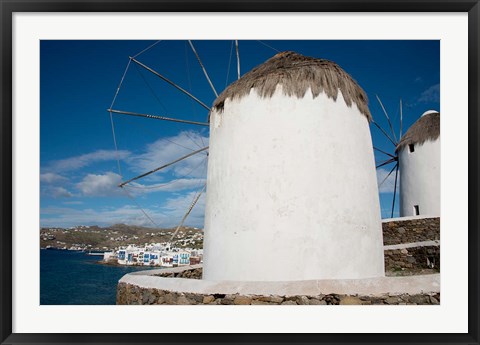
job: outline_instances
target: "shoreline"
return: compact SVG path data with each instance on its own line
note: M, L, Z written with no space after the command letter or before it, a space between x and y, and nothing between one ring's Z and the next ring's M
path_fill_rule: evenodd
M142 265L128 265L120 264L116 262L112 262L101 260L94 262L97 264L109 266L120 267L138 267L147 269L152 268L159 269L172 268L170 267L156 266L152 266L146 265L148 266Z

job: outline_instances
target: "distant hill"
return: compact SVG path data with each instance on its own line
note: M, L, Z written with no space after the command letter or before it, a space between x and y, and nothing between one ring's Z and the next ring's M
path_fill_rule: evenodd
M142 245L146 243L168 242L175 229L173 228L152 228L132 225L120 224L116 224L108 227L90 226L79 226L70 228L48 227L42 227L40 230L40 245L42 249L48 246L55 248L66 249L95 250L110 250L131 244ZM175 238L177 246L182 247L203 248L203 230L190 227L182 227Z

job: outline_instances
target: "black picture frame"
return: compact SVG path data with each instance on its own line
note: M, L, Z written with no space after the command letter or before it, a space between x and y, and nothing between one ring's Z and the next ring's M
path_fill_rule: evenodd
M236 0L225 2L218 0L80 0L70 2L66 0L40 0L36 1L0 0L1 35L0 50L0 96L1 109L0 124L1 149L0 154L0 217L1 221L0 238L0 341L4 344L74 343L79 344L118 344L223 343L344 343L449 344L479 344L479 235L479 207L478 203L479 187L479 153L478 136L480 132L479 123L479 31L480 4L478 0L424 0L420 1L404 0L391 1L379 0L301 0L297 1L287 0ZM12 333L12 157L12 16L15 12L216 12L278 12L468 12L468 109L469 180L468 221L468 254L469 258L468 275L468 333L462 334L287 334L81 334L27 334Z

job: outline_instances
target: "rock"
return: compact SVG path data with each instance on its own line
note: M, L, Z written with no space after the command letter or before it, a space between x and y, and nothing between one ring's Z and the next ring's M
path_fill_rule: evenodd
M166 293L164 297L165 299L165 304L174 305L176 304L176 298L175 294L171 293Z
M279 304L284 300L284 298L280 296L271 296L270 298L270 302L272 303Z
M411 256L410 256L406 258L407 262L411 264L415 263L416 261L415 257Z
M208 295L209 296L204 296L203 299L203 304L207 304L211 303L215 300L214 296Z
M270 303L264 301L256 300L252 300L251 303L251 305L269 305Z
M430 302L429 296L421 295L414 295L410 297L409 300L411 303L420 304L429 304Z
M221 304L224 305L231 305L235 302L232 301L234 300L229 298L224 298L222 299L221 300Z
M193 300L199 304L202 304L204 299L204 296L202 295L197 294L193 294Z
M385 300L386 305L387 304L394 305L400 303L402 300L400 298L396 297L390 297Z
M287 301L282 302L281 305L297 305L297 304L296 302L291 300L287 300Z
M403 234L406 232L405 228L401 227L400 226L397 230L398 233Z
M142 300L142 303L145 304L147 303L149 298L148 291L146 291L140 296Z
M324 301L329 305L338 305L339 303L340 297L337 295L336 295L330 294L332 295L327 295L324 297Z
M309 305L309 299L305 296L298 296L296 300L297 304L300 305Z
M251 297L243 296L240 295L236 297L233 302L236 305L250 305L252 301Z
M182 296L178 297L178 298L176 302L177 305L190 305L191 303L185 296Z
M309 300L309 304L312 305L327 305L327 303L325 301L316 299L317 298L313 298Z
M440 304L438 300L434 297L433 296L429 296L430 303L434 305L438 305Z
M284 298L279 296L261 296L257 298L254 298L260 301L268 302L272 303L279 304L284 300Z
M377 298L373 298L371 301L372 304L377 305L384 304L384 300L382 299Z
M352 296L346 296L342 298L341 297L339 305L360 305L362 304L362 300L360 300L360 298Z
M403 254L408 254L408 250L405 248L403 248L403 250L402 248L400 252Z
M166 304L165 302L165 298L164 296L160 296L156 302L156 304Z

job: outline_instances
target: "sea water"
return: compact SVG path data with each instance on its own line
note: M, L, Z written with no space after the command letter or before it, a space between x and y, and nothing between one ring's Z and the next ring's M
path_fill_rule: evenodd
M82 252L62 250L40 250L40 305L114 305L116 302L116 289L119 279L124 275L131 272L141 270L152 269L147 267L115 266L101 264L97 263L104 258L101 256L91 256L86 253Z

